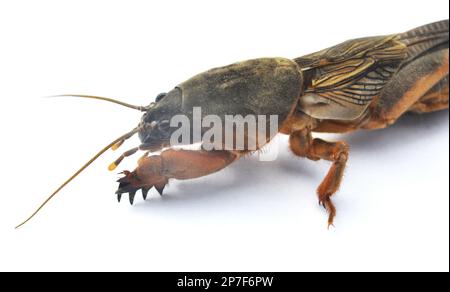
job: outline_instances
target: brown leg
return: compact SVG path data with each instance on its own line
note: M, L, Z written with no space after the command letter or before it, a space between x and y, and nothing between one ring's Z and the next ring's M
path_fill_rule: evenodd
M384 128L392 124L407 111L413 110L415 105L449 74L449 48L427 54L415 60L401 69L385 87L381 93L379 98L375 101L373 106L370 110L370 118L363 128L368 129L373 129ZM447 105L448 103L448 93L447 95Z
M322 159L333 162L333 163L327 175L318 188L317 191L321 205L324 206L329 214L328 224L332 225L336 213L336 209L331 200L331 196L339 189L343 176L349 152L349 146L344 142L338 142L332 143L319 139L313 139L310 130L307 129L295 132L290 135L290 147L294 154L314 160Z
M425 113L437 111L445 109L449 107L449 76L447 75L426 94L415 104L411 107L409 111L417 113Z
M158 155L144 157L139 160L138 166L135 171L131 172L127 171L124 172L125 176L118 181L120 184L117 193L119 202L123 193L130 193L130 203L133 203L136 192L141 189L145 200L149 190L154 186L161 195L169 179L177 179L182 180L195 178L207 175L218 171L227 166L240 157L240 153L228 151L209 151L167 150Z

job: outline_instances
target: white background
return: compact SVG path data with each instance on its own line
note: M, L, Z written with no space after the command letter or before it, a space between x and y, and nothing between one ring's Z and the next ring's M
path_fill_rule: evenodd
M406 117L390 129L373 132L360 132L330 139L344 139L352 145L352 152L342 189L335 197L338 213L335 229L326 230L326 213L318 206L315 190L329 168L328 162L312 162L294 157L288 150L285 138L281 138L281 154L275 162L260 162L254 157L244 159L219 173L192 181L172 182L162 199L152 190L149 200L144 203L139 195L133 208L125 200L118 204L114 195L117 174L106 171L107 166L119 153L107 153L49 204L38 217L20 230L13 230L45 197L93 154L112 140L135 126L140 118L139 112L100 102L71 99L47 99L42 96L65 93L95 94L123 99L131 103L146 105L158 94L207 69L245 59L270 56L297 57L357 37L401 32L426 23L448 18L449 1L279 1L4 1L0 2L0 91L1 113L0 270L119 271L426 271L449 270L449 111L431 115ZM132 158L120 168L133 168L136 160ZM137 139L127 143L121 151L136 146Z

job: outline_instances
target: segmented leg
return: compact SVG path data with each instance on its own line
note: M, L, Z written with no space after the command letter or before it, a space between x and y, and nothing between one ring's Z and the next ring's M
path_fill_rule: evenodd
M125 171L125 176L117 181L120 183L117 193L119 202L123 193L129 193L130 203L133 203L136 192L141 188L145 200L149 191L154 186L161 195L169 179L177 179L182 180L200 177L216 172L227 166L240 157L239 152L223 151L205 151L173 150L171 149L163 152L159 155L150 156L142 158L138 163L138 167L133 172Z
M437 111L445 109L449 107L449 76L447 75L416 103L410 109L411 112L420 113L425 113Z
M449 49L447 48L424 55L413 61L401 69L385 87L371 109L369 121L363 127L367 129L374 129L387 127L393 123L406 112L411 110L418 109L415 105L426 97L434 87L438 85L449 73ZM448 104L448 90L447 93L446 101L437 108L441 108Z
M333 162L333 163L327 175L318 188L317 192L320 204L326 209L329 214L328 224L332 226L336 213L336 209L330 197L339 189L343 176L349 153L349 146L344 142L337 142L333 143L318 139L313 139L309 129L304 129L306 130L296 131L290 135L290 147L294 154L313 160L317 160L322 159Z

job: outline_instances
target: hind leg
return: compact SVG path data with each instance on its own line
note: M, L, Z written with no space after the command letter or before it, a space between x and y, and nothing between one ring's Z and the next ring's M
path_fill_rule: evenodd
M374 101L374 105L370 109L370 116L363 128L368 129L375 129L384 128L392 124L407 111L417 109L417 104L427 96L433 88L449 75L449 49L443 49L423 56L402 68L385 87L381 93L378 99ZM441 104L432 105L429 110L444 108L448 102L448 82L447 85L447 96L440 96Z
M425 113L437 111L445 109L449 107L449 76L447 75L426 94L415 104L410 108L409 112L420 113Z
M317 160L321 159L331 161L332 165L325 178L320 185L317 190L320 204L325 207L325 208L329 214L328 225L332 225L336 213L336 209L330 197L339 189L344 173L349 153L349 146L344 142L329 142L319 139L313 139L309 129L293 132L289 137L290 147L294 154L301 157L305 157L312 160Z
M201 177L218 171L226 167L241 156L241 152L223 151L207 151L201 150L197 151L181 150L173 150L171 149L163 152L159 155L145 157L140 160L135 171L131 172L127 171L124 172L125 176L118 181L120 184L117 193L119 202L123 193L129 193L130 197L130 203L133 203L136 192L141 189L145 200L149 190L154 186L161 195L169 179L176 179L183 180Z

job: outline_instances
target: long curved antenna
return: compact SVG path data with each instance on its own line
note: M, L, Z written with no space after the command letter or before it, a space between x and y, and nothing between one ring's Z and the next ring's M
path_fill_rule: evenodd
M133 105L120 101L111 98L96 96L88 95L68 94L62 94L64 95L60 95L46 96L49 97L76 97L90 99L101 100L121 105L122 106L137 110L144 112L148 110L148 106L139 106Z
M15 227L17 229L24 225L34 217L47 203L67 185L81 173L97 159L104 153L115 145L119 142L123 141L129 138L138 132L138 128L135 128L130 132L116 139L109 144L93 157L75 173L66 181L58 188L39 206L34 213L33 213L24 221L20 224Z

